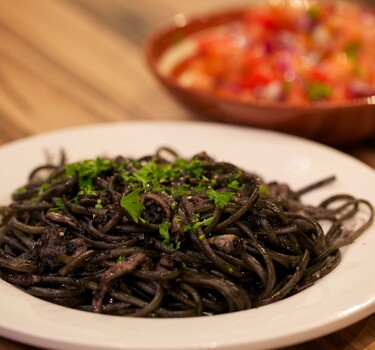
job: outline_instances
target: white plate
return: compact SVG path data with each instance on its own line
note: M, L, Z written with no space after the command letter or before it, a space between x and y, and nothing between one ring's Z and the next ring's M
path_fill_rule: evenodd
M375 279L371 278L375 264L375 234L373 226L359 239L344 250L342 262L337 269L310 288L288 299L256 309L216 316L180 319L140 319L103 315L74 310L49 303L30 296L7 283L0 281L0 334L5 337L37 346L56 349L114 349L151 350L226 349L231 350L276 348L308 340L338 330L363 318L375 311ZM25 182L28 172L35 166L44 161L46 151L57 157L60 149L64 148L69 156L69 161L101 155L118 155L138 156L153 153L159 145L170 145L186 157L204 150L218 159L230 161L249 170L254 170L267 179L287 181L296 189L311 182L332 174L338 175L338 182L310 195L307 199L313 203L333 193L345 192L370 200L375 200L375 172L355 159L324 146L297 138L271 132L207 123L183 122L138 122L99 125L63 130L21 140L4 146L0 148L0 203L9 202L10 192Z

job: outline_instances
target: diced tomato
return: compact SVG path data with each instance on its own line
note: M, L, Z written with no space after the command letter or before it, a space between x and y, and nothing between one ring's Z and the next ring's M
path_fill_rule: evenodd
M216 54L220 54L223 52L227 51L230 46L232 45L233 39L232 39L227 35L224 36L220 35L221 36L218 35L214 36L205 36L199 39L198 43L197 41L198 54L205 55L210 54L214 55Z
M187 59L176 67L171 74L178 80L179 76L184 76L182 80L193 88L216 94L246 101L257 98L263 98L267 100L280 100L294 104L332 99L339 100L354 98L359 94L370 94L375 88L375 38L373 31L375 20L375 11L366 11L357 4L346 2L337 6L336 2L331 4L319 3L309 10L303 7L270 6L249 10L241 20L196 34L191 39L196 40L198 51L194 57ZM313 36L302 21L310 18L308 25L314 26ZM362 83L353 87L353 78ZM288 86L285 92L278 87Z
M245 22L250 25L258 24L267 30L285 30L289 29L293 26L293 22L291 22L290 16L284 11L280 11L280 8L271 6L268 11L264 11L260 10L256 11L251 11L247 14L245 18Z
M329 82L329 78L326 72L319 68L320 67L315 67L315 68L308 72L306 76L308 80L320 82Z
M255 67L249 74L243 77L238 81L238 85L243 88L252 88L261 85L266 85L272 81L274 80L274 76L271 71L269 71L266 69L258 69Z

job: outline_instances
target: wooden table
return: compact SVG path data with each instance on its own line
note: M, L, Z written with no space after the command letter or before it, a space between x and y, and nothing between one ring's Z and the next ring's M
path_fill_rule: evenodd
M101 122L128 120L203 120L202 116L194 115L173 101L152 77L146 66L142 50L145 39L151 31L167 21L172 15L182 12L190 13L237 4L249 3L249 0L218 0L212 1L190 0L0 0L0 145L27 136L65 127ZM375 349L375 315L341 331L313 341L287 348L290 350L329 349L354 350ZM341 147L345 151L375 167L375 134L374 138ZM35 348L0 338L0 350L30 350Z

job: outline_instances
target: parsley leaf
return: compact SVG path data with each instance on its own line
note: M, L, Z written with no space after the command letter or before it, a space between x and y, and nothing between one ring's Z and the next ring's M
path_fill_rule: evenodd
M238 180L233 180L229 182L227 186L230 190L238 191L243 187Z
M127 164L122 165L121 171L118 172L122 180L128 183L134 188L141 187L148 191L165 191L174 194L184 195L190 192L198 192L201 190L206 190L210 185L214 187L216 180L207 178L204 174L203 161L197 158L189 160L177 157L174 162L168 163L151 161L140 163L133 162L131 165L133 171L126 170Z
M318 20L321 16L321 11L319 7L317 6L312 6L308 9L307 14L310 18L310 19L314 20Z
M214 201L215 205L220 209L223 209L229 202L233 195L231 192L221 191L216 191L212 189L208 189L206 192L207 195L210 200Z
M97 201L95 205L95 208L98 209L103 209L103 207L101 199L97 199Z
M93 186L93 182L96 177L102 173L108 170L113 165L112 161L98 157L95 159L90 159L79 162L68 164L65 167L65 172L68 177L72 177L78 174L79 188L81 193L95 194L92 190Z
M333 91L331 86L327 84L319 82L310 82L307 87L307 91L308 99L311 101L316 101L328 98L330 95L331 97L332 91Z
M65 204L62 199L61 197L54 197L53 200L55 204L56 205L48 210L51 211L56 211L62 209L66 208L65 207Z
M349 58L353 59L357 58L359 52L361 48L361 43L357 42L349 42L344 49L344 51Z
M24 192L26 192L27 188L25 185L20 187L14 191L14 194L20 194Z
M261 185L263 184L259 185L259 192L260 196L266 196L268 193L268 187L265 185Z
M195 222L192 227L193 231L195 231L200 227L205 226L209 226L212 222L214 218L215 217L210 217L206 219L205 219L202 221Z
M200 160L196 158L187 164L186 170L188 174L190 177L198 179L202 177L203 171L202 165Z
M213 221L214 217L210 217L201 221L197 221L200 219L197 217L192 220L191 224L188 224L184 225L184 229L183 227L184 232L191 231L195 232L198 228L205 226L209 226Z
M143 204L141 203L139 194L142 190L143 189L138 189L129 193L121 199L120 204L129 214L131 216L135 223L138 223L139 219L141 219L141 211L145 208Z
M171 243L170 238L169 229L171 225L172 224L168 221L165 221L160 225L159 230L160 235L164 238L163 243L167 245L168 245Z

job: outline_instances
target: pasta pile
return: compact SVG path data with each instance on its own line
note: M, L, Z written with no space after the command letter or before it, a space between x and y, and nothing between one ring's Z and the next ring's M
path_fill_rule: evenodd
M317 206L305 205L300 198L306 193L334 181L334 176L295 192L286 184L276 182L266 183L259 177L227 162L219 162L203 152L188 159L180 157L174 150L163 147L151 155L138 159L122 157L89 159L69 164L63 155L58 165L46 164L33 170L26 185L14 192L10 205L0 207L0 277L36 297L71 308L105 314L142 317L184 317L219 314L243 310L272 303L302 291L333 270L340 263L340 248L351 243L372 224L374 214L372 205L367 201L348 194L339 194L326 199ZM356 226L347 224L363 210L369 213L364 221ZM329 222L329 228L323 232L321 221Z

